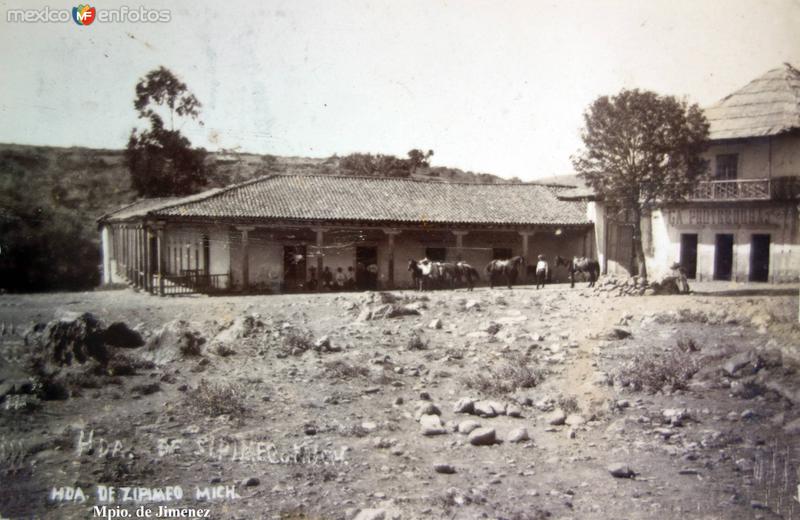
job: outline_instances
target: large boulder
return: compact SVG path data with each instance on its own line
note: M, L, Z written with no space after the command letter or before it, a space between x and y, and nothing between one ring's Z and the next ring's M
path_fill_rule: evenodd
M182 320L174 320L167 323L155 332L152 337L148 340L143 357L159 365L189 357L199 356L202 352L206 340L198 330L199 326Z
M110 353L106 346L105 339L105 329L100 321L93 315L88 313L78 315L66 316L48 323L38 337L39 355L42 361L60 366L69 366L75 363L82 364L93 359L103 364L107 362L110 357Z
M106 329L103 335L104 342L108 345L121 348L135 348L143 346L145 343L140 333L130 328L124 322L114 322Z

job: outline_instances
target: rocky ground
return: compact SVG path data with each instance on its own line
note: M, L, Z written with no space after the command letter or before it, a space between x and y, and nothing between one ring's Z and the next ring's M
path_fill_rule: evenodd
M0 400L0 517L60 519L135 516L137 509L165 507L208 508L212 519L235 519L642 518L800 518L797 440L800 429L800 381L798 366L797 286L735 290L722 285L697 286L693 295L619 296L623 291L598 291L560 286L488 290L225 297L158 298L125 290L100 292L0 297Z

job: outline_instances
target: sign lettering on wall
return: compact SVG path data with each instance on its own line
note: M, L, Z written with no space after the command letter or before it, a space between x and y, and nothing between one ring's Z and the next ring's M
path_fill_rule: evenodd
M750 207L734 208L729 207L721 208L705 207L707 208L679 208L665 209L669 225L674 226L723 226L756 225L760 226L780 224L781 209L773 208Z

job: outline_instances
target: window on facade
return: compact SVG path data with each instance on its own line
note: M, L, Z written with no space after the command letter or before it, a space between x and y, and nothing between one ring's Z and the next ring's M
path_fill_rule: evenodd
M428 259L432 261L444 262L446 259L446 248L426 248L425 254Z
M716 167L715 178L718 180L733 180L737 178L738 154L721 154L716 156Z

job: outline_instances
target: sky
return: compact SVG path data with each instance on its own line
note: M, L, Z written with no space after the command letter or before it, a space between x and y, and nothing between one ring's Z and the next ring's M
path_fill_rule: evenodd
M650 89L708 106L785 61L800 67L800 0L599 0L565 1L318 0L202 2L198 0L92 2L99 11L118 8L169 10L168 23L120 23L96 21L90 25L8 21L8 9L70 9L77 5L55 0L0 0L0 142L43 145L123 149L133 126L142 125L133 107L135 83L149 71L163 65L175 73L201 101L203 126L190 121L180 127L196 147L278 155L321 157L359 152L402 155L412 148L433 149L432 164L529 180L571 172L570 156L579 151L583 111L595 98L627 88Z

